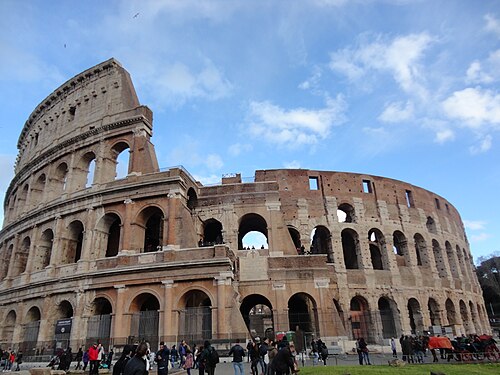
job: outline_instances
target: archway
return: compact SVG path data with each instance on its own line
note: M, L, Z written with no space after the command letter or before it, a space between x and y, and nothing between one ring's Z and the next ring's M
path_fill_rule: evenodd
M181 299L181 303L182 309L180 313L179 330L179 336L190 342L199 342L213 338L212 337L212 305L210 297L203 291L199 290L191 290L184 295Z
M464 301L460 299L459 304L460 313L461 317L463 326L466 334L468 334L472 333L470 329L469 314L467 310L467 307Z
M61 264L67 264L76 263L81 257L81 253L83 246L83 239L84 227L81 221L76 220L76 221L71 222L67 229L66 250L65 254L62 254L61 260Z
M120 217L114 213L106 213L101 219L96 227L95 242L97 243L98 249L96 253L97 258L106 257L112 257L118 255L120 248L121 227L122 225Z
M437 231L436 224L433 218L429 216L428 218L427 216L426 227L429 232L433 234L437 234Z
M410 325L412 334L419 335L423 333L424 329L423 319L423 315L421 310L420 303L414 298L410 298L407 305L409 314Z
M456 316L456 312L454 304L451 300L451 299L448 298L446 301L445 306L448 323L450 325L456 325L457 323Z
M395 302L385 297L381 297L378 301L378 307L381 321L382 325L382 337L387 338L396 337L397 333L396 322L395 323L394 313L393 309L397 309Z
M161 209L157 207L151 206L144 209L140 214L140 222L145 226L144 233L144 241L143 246L144 252L153 252L157 251L161 249L163 245L163 227L164 215Z
M458 279L459 277L457 263L456 258L451 245L448 240L445 242L445 246L449 267L450 265L450 270L451 276Z
M14 310L11 310L7 315L3 325L2 337L4 342L8 347L12 347L12 344L14 331L16 324L17 316Z
M244 298L240 306L240 311L246 324L246 325L251 337L267 337L270 339L274 339L274 326L272 308L271 302L264 296L256 294L252 294Z
M296 293L288 300L288 311L289 327L290 331L296 331L297 327L306 335L311 334L315 336L319 334L318 318L317 315L316 304L313 298L309 295L305 293Z
M425 240L421 234L417 233L414 236L415 250L417 261L417 266L424 266L428 267L429 266L429 262L427 254L427 249Z
M41 270L45 268L50 265L54 236L52 229L47 229L41 234L40 241L38 247L38 256L34 263L33 270Z
M203 223L204 230L203 241L202 246L211 246L224 243L222 231L223 229L222 223L215 219L212 218L207 220Z
M359 269L358 254L360 253L359 244L358 234L354 230L350 229L345 229L341 232L342 246L343 250L344 262L346 269Z
M408 246L406 236L400 231L395 231L393 234L393 247L394 253L396 257L397 266L401 267L410 265L410 259L408 250Z
M153 294L145 292L140 294L134 298L129 309L132 313L131 320L131 327L129 340L129 344L137 343L137 341L148 341L153 349L154 348L158 347L159 339L159 316L160 304L158 299Z
M267 224L264 218L256 213L250 213L243 216L240 220L239 228L238 233L238 249L243 249L247 247L252 247L257 248L261 247L268 248L268 237ZM253 236L255 237L247 237L247 235ZM265 240L265 244L261 243Z
M429 298L428 303L428 308L432 327L433 326L439 326L443 323L441 323L441 319L439 305L434 298Z
M41 315L40 311L38 307L31 307L28 311L23 329L23 341L20 346L20 350L21 350L25 353L32 353L37 345L40 325Z
M337 213L337 218L340 223L352 223L356 222L356 219L354 207L349 204L345 203L343 203L338 206Z
M18 276L25 272L31 243L30 237L25 237L22 242L19 250L15 253L14 265L12 275L14 277Z
M293 243L295 248L299 254L303 254L305 253L305 249L302 244L301 241L301 237L299 231L295 228L291 226L288 226L288 231Z
M55 316L55 332L54 339L55 343L54 348L59 349L65 349L69 347L70 341L73 318L74 314L74 310L72 305L68 300L64 300L59 303L56 309Z
M360 296L356 296L351 299L350 304L350 314L349 319L351 322L351 329L352 339L364 338L368 341L373 341L373 333L370 328L372 323L370 313L368 302L367 303L366 299Z
M311 254L327 254L327 262L333 262L333 255L331 237L330 231L324 226L321 225L314 228L311 235L312 238L311 243Z
M88 347L99 340L100 340L104 347L108 349L110 342L110 338L112 322L112 306L108 299L101 297L97 297L92 304L92 316L88 317L87 328L86 347Z
M433 253L434 255L436 268L438 272L440 278L446 278L447 274L443 256L441 248L438 242L439 241L437 241L433 239L432 241Z
M198 202L198 198L196 193L194 189L192 187L188 189L187 194L188 199L187 200L187 207L191 210L192 210L197 207Z
M129 172L130 154L130 148L128 144L124 142L120 142L113 146L111 151L115 159L115 179L121 179L127 177Z

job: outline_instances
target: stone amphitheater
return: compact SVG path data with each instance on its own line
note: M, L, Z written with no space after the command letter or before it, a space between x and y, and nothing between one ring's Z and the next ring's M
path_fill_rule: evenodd
M241 174L225 175L217 186L204 186L181 167L160 170L152 143L153 119L151 109L140 104L128 72L113 58L74 76L43 100L30 115L20 134L15 172L4 201L5 219L0 235L0 347L24 350L25 355L50 353L59 348L79 348L99 339L107 347L119 348L127 343L149 340L154 347L160 340L173 344L183 339L196 344L208 338L218 345L288 331L307 346L312 338L321 337L328 345L351 349L353 340L363 336L372 344L387 344L389 338L405 334L437 333L462 334L491 332L461 216L448 200L432 192L404 182L383 177L351 173L299 169L257 170L252 182L242 182ZM262 236L262 245L245 246L245 237L254 232ZM120 177L117 171L118 160L126 160L127 173Z

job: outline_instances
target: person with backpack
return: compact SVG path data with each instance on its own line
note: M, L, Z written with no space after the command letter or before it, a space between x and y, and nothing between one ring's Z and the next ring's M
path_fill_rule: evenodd
M267 365L265 361L265 358L268 353L268 348L267 339L260 344L260 345L258 349L259 355L259 362L262 372L263 375L267 374Z
M233 346L232 346L228 354L228 356L233 356L233 362L232 360L235 375L244 375L243 357L244 358L245 357L245 353L243 347L237 343Z
M200 365L203 364L204 370L209 375L214 375L215 373L216 366L219 362L219 356L215 348L213 348L207 339L204 343L204 348L200 355Z
M164 341L160 342L160 346L159 351L156 353L155 358L155 362L157 363L158 367L157 371L158 375L166 375L168 374L168 370L169 356L170 352L168 348L168 346L164 345Z

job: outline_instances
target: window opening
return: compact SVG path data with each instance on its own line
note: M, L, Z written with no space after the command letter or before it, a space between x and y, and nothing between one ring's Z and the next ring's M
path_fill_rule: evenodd
M413 198L412 191L408 190L406 190L406 197L407 207L409 208L414 207L414 203Z
M309 177L309 186L310 190L319 190L319 188L318 177Z
M438 198L435 198L435 204L437 209L440 209L440 202Z
M372 189L371 182L370 180L363 180L363 192L366 193L372 193Z

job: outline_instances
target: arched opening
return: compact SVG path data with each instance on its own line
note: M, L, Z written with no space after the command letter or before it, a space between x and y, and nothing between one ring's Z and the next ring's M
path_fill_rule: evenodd
M63 193L66 189L67 181L68 169L68 165L64 162L60 163L56 169L54 179L54 187L55 196L52 198L56 198L59 197L61 193Z
M327 254L327 262L333 262L333 255L331 237L330 231L324 226L318 226L313 229L311 236L311 254Z
M450 325L456 325L457 323L456 316L456 312L454 304L451 300L451 299L448 298L445 304L446 314L449 326Z
M55 348L65 349L69 347L70 341L72 324L74 313L73 307L69 301L64 300L59 303L56 310L55 319L56 319L55 326Z
M372 265L373 269L378 270L382 270L389 268L384 265L388 263L386 251L386 246L385 239L381 231L377 229L371 229L368 234L369 246L370 253Z
M100 340L105 348L109 347L112 321L112 306L108 299L101 297L97 297L92 304L92 316L88 317L87 328L86 347L88 347L99 340Z
M40 311L38 307L31 307L28 311L23 329L23 341L20 346L20 350L21 350L25 353L32 353L33 349L35 349L37 344L39 332L40 325L41 315Z
M450 268L450 272L453 277L457 278L459 277L456 259L451 245L447 240L445 243L445 247L448 261Z
M360 252L359 245L359 241L358 234L354 230L350 229L344 229L341 233L344 262L346 269L359 269L358 255Z
M108 257L112 257L118 255L120 248L121 229L122 225L120 217L114 213L106 213L101 219L96 227L95 242L98 246L97 255L98 259L103 256Z
M162 211L157 207L148 207L141 212L141 217L145 224L144 239L144 252L154 252L162 249L163 243L163 226L164 216Z
M437 234L437 231L436 224L433 218L429 216L428 218L427 216L426 227L427 229L430 233Z
M305 252L305 246L304 248L301 242L301 237L299 232L296 228L289 226L288 227L288 231L294 245L295 249L296 249L298 254L304 254Z
M254 213L250 213L243 216L240 220L238 235L238 249L242 249L254 247L255 248L268 248L268 239L267 224L264 218L259 215Z
M31 189L30 199L31 201L31 207L35 207L41 202L46 183L46 176L43 172L37 179L35 183L33 185Z
M253 294L244 298L240 306L240 310L251 337L267 337L270 339L274 339L274 326L272 310L272 305L266 297L257 294Z
M338 206L337 213L337 217L339 222L342 223L352 223L356 222L355 212L354 207L349 204L346 203L342 203L342 204Z
M200 290L191 290L182 297L181 302L183 310L180 311L179 332L179 337L183 337L186 341L195 342L199 342L213 338L212 337L212 304L208 295L204 292Z
M460 314L462 321L463 326L466 334L468 334L472 333L470 329L469 315L467 309L467 307L464 301L460 299L459 304Z
M427 255L427 249L425 240L422 235L418 233L414 235L414 237L415 249L417 261L417 266L429 266L429 263Z
M29 185L27 184L26 183L18 196L17 208L17 212L18 214L22 212L24 212L28 210L27 197L28 197Z
M68 234L66 242L67 244L66 249L66 254L63 254L61 264L68 264L75 263L81 259L83 244L84 227L81 221L76 220L70 223L67 230L67 234Z
M395 302L384 297L381 297L378 301L378 307L382 324L382 334L383 338L387 338L396 337L397 335L396 323L394 317L393 309L392 304L397 309Z
M115 179L120 179L128 177L129 169L130 149L128 144L124 142L121 142L113 146L112 152L115 156L116 165L115 168Z
M92 186L94 182L95 171L96 165L96 155L92 152L86 152L80 160L78 164L78 168L73 169L74 178L76 183L76 189L87 188Z
M396 258L397 266L402 267L409 265L410 263L407 240L404 234L400 231L395 231L393 234L393 248Z
M15 311L11 310L7 315L3 325L2 335L3 343L8 347L12 347L13 336L17 318Z
M29 253L31 242L30 237L25 237L22 242L20 249L16 252L14 262L14 266L12 274L13 278L14 277L18 276L24 272L25 272Z
M468 281L467 276L466 270L465 269L465 265L462 252L459 246L457 244L456 248L456 252L462 276L463 283Z
M203 237L202 246L211 246L224 243L223 238L223 234L222 232L223 228L222 224L217 220L212 218L205 221L203 225L204 233Z
M470 318L471 328L471 333L475 333L478 334L482 332L479 318L476 310L474 305L472 301L469 301L469 308L470 314L471 320Z
M443 256L442 251L439 244L436 240L432 240L433 253L434 255L436 268L438 272L440 278L446 278L447 274Z
M296 331L297 327L306 335L312 335L316 336L319 335L319 330L316 306L314 299L309 295L305 293L296 293L289 299L288 304L289 331Z
M441 320L440 311L438 303L433 298L429 298L428 305L429 314L432 326L440 326L442 325Z
M373 341L373 334L371 328L371 319L369 307L368 303L365 298L359 296L353 297L350 302L350 315L349 319L351 322L351 327L352 339L356 339L363 338L368 341Z
M423 315L420 307L420 303L414 298L410 298L407 305L409 314L410 325L412 334L419 335L423 334L424 329L423 320Z
M10 265L11 258L13 250L13 246L11 243L7 249L7 250L4 255L3 253L2 261L3 259L1 266L0 264L1 274L1 278L2 280L7 276Z
M38 247L38 256L34 264L34 270L42 270L50 265L54 236L52 229L46 229L41 235Z
M187 200L187 207L191 210L193 210L195 208L196 208L198 201L197 195L194 189L192 187L188 189L187 194L188 199Z
M159 339L159 335L158 331L159 325L159 316L160 304L158 299L152 293L143 293L134 298L129 310L132 312L131 321L131 328L129 340L129 344L133 344L137 342L148 341L153 349L154 348L158 347Z

